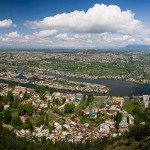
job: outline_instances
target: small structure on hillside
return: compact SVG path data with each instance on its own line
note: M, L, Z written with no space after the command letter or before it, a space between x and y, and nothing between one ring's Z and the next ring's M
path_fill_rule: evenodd
M150 96L148 95L143 95L142 99L141 103L142 102L146 109L149 105L150 101Z

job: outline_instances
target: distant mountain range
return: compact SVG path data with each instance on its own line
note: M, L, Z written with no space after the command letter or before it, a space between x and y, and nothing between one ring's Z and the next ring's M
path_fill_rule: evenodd
M102 51L150 51L150 45L142 45L139 44L135 45L128 45L124 47L118 48L112 47L114 48L108 47L110 48L103 47L105 48L90 48L92 49L84 48L79 48L81 49L75 48L63 48L63 47L57 48L53 47L55 48L46 48L38 47L40 48L34 47L25 47L27 48L23 47L24 48L18 47L0 47L0 51L35 51L50 52L81 52L90 54L91 53L98 53Z
M122 50L132 50L143 51L147 50L145 51L150 50L150 45L128 45L119 49Z

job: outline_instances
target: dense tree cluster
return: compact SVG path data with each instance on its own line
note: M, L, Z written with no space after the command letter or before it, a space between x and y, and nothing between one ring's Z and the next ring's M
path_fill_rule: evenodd
M69 114L74 112L75 106L73 103L67 103L64 108L64 112L65 114Z
M34 111L33 106L29 104L23 104L25 105L21 104L18 106L18 109L19 115L23 115L26 114L30 116L32 116L32 115Z
M148 150L150 145L149 139L145 139L141 141L137 144L134 138L132 139L127 139L127 136L114 138L115 139L107 139L107 138L95 140L89 140L84 143L79 142L77 143L72 143L65 141L57 141L54 143L50 140L45 140L47 139L43 138L41 140L34 138L35 139L20 138L16 137L16 136L13 131L9 131L8 129L4 128L0 128L0 149L4 150L17 150L15 149L24 150L31 150L35 149L40 150L107 150L114 149L112 150L125 149ZM127 142L125 141L128 140Z
M115 123L116 121L115 126L118 132L119 126L120 121L121 123L122 117L122 113L118 112L117 113L114 118Z

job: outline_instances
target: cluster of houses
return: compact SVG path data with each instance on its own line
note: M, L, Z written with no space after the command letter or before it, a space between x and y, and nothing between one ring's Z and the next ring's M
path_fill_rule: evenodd
M115 137L126 131L128 131L129 127L129 126L134 124L134 119L132 115L127 113L126 111L122 110L123 102L124 102L124 98L120 97L112 97L112 99L108 101L108 102L104 108L99 108L95 106L91 108L88 107L82 110L82 115L86 115L89 119L96 120L99 114L112 116L110 117L113 119L110 119L106 120L97 127L93 128L91 128L89 123L82 124L80 121L79 117L77 117L72 120L69 118L65 118L65 123L61 124L57 122L50 123L54 128L51 133L50 133L48 129L44 129L44 126L36 127L32 133L30 133L30 136L37 137L37 138L46 137L46 139L50 139L55 142L57 140L67 140L70 142L77 142L84 141L88 139L94 138ZM62 93L54 93L54 94L50 96L53 97L61 99L65 98L67 103L71 102L80 102L82 99L82 97L84 95L78 94L77 97L74 95L73 97L71 94L66 95ZM116 114L118 111L123 114L122 115L122 119L120 123L119 124L119 129L118 132L115 126L116 123L113 118ZM20 136L24 136L29 133L29 131L17 130L16 133ZM76 100L78 97L77 101Z
M115 123L114 120L111 119L107 120L99 125L99 127L95 128L93 128L89 127L89 123L81 124L79 120L75 118L73 122L71 119L66 119L64 124L61 124L57 122L53 122L53 126L54 128L50 133L48 129L44 129L44 126L42 125L39 127L35 127L33 132L32 133L28 130L25 130L21 129L20 131L18 130L15 131L18 136L20 136L24 137L28 135L30 137L35 137L39 138L46 137L46 139L50 139L55 142L55 141L60 140L67 140L70 142L77 142L84 141L88 139L95 139L107 137L116 137L118 134L118 133L115 127ZM129 125L133 125L134 124L134 120L133 116L129 114L125 111L121 111L122 115L123 113L122 121L119 123L119 135L124 132L129 130L128 129Z
M105 107L101 108L98 107L100 106L95 106L91 108L86 108L82 110L83 115L89 115L90 118L97 118L98 113L99 114L112 116L112 117L116 115L117 112L122 110L123 102L124 102L124 98L122 97L112 97L112 99L105 104Z
M99 109L98 107L94 107L91 109L87 108L83 109L82 113L89 116L89 118L94 119L96 119L99 114L111 116L108 118L114 118L117 113L118 112L122 113L122 119L120 123L119 124L119 131L116 131L115 123L114 119L110 119L106 120L101 124L100 125L99 134L100 132L100 138L107 137L114 137L118 135L117 133L119 132L120 134L128 130L129 125L133 125L134 123L134 117L130 114L129 114L124 110L122 109L124 101L124 98L122 97L111 97L113 98L109 101L108 102L104 108Z
M107 120L103 123L100 126L99 133L100 131L100 136L101 138L106 137L116 137L117 135L121 135L121 133L125 133L124 132L129 130L129 126L134 124L134 117L130 114L129 114L125 111L124 110L119 112L122 113L123 117L122 115L122 119L120 123L119 124L119 129L117 132L115 125L116 122L113 120Z
M5 86L1 92L1 95L6 96L8 92L8 91L12 91L12 92L14 96L18 96L22 98L24 93L26 92L30 93L31 89L29 89L25 87L19 86L15 86L14 88L6 86Z
M78 123L80 122L69 120L71 119L66 119L65 123L62 126L61 124L57 122L53 122L54 129L53 129L51 133L50 133L48 129L44 129L44 127L43 125L39 127L35 127L33 132L30 132L30 130L25 130L23 129L19 130L15 130L16 134L20 137L24 137L28 135L28 137L35 137L39 138L46 137L46 139L50 139L54 142L58 140L68 140L70 142L77 142L84 141L88 139L95 138L100 138L100 134L98 130L98 127L97 129L93 129L88 127L89 125L88 123L82 124Z
M46 139L50 139L55 142L57 140L67 140L71 142L75 142L84 141L88 139L94 138L115 137L122 134L123 132L128 131L129 127L129 126L134 124L134 117L123 109L124 99L123 97L110 97L112 98L107 98L107 100L102 109L99 105L87 106L88 107L82 109L82 115L87 117L89 119L95 120L100 116L107 115L109 119L105 119L105 121L101 123L100 123L98 127L91 127L89 122L87 122L83 124L78 116L72 118L68 117L64 117L64 123L62 123L54 121L49 122L49 125L54 127L50 133L49 129L42 125L39 127L34 127L32 132L29 130L25 130L23 129L19 130L15 130L17 136L22 137L28 136L29 137L38 137L36 138L46 137ZM48 108L48 101L49 102L53 104L54 99L65 100L63 104L62 102L62 106L58 107L58 109L64 107L65 104L69 103L73 103L77 105L79 105L82 100L84 99L84 95L81 93L72 94L55 92L52 95L48 93L45 94L46 100L42 100L38 94L30 89L28 89L24 87L16 86L15 88L11 89L7 87L8 88L5 87L1 93L2 95L6 95L9 90L12 90L14 96L18 96L22 97L25 92L30 93L28 92L32 92L31 97L27 100L26 100L21 103L28 103L32 105L40 110L42 108ZM116 129L114 118L116 115L119 111L122 115L122 119L120 123L119 122L119 127L120 128ZM141 103L143 103L145 107L148 107L150 101L150 97L147 95L143 95ZM25 115L21 116L21 118L22 122L26 122L29 117L29 116L25 114ZM5 105L5 109L9 109L9 105ZM49 107L50 110L52 108L50 107Z

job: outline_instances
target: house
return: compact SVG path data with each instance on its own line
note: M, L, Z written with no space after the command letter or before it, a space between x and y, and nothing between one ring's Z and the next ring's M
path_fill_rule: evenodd
M35 129L33 133L32 132L33 136L37 137L41 138L39 137L43 137L50 138L49 130L47 129L43 129L43 125L39 126L41 127L35 127Z
M81 135L77 135L73 137L74 142L80 142L82 140L83 136Z
M130 125L133 125L134 123L134 117L130 114L128 114L128 112L124 110L120 112L124 113L123 114L123 118L125 118L127 123Z
M119 132L123 132L122 133L126 131L128 131L128 124L125 119L124 117L123 119L119 124Z
M27 90L27 88L26 87L16 86L12 92L14 96L19 96L17 95L24 94Z
M74 102L75 98L75 95L73 94L67 94L65 95L61 98L65 98L66 99L66 103L69 103Z
M110 136L114 137L116 133L116 130L114 124L115 126L115 122L112 120L106 120L105 122L100 125L100 131L99 129L100 136L101 138Z
M52 101L52 97L51 94L46 93L45 96L48 101Z
M28 130L21 129L19 132L19 130L15 130L16 135L19 137L27 137L28 135L28 138L31 134L32 133Z
M81 93L76 93L75 95L75 99L73 99L77 102L82 100L83 98L83 94Z
M4 105L4 110L7 110L8 109L10 105Z
M100 131L99 129L100 135L100 137L108 137L109 133L109 124L108 124L104 122L104 124L103 122L100 126Z
M149 95L143 95L142 100L143 103L146 109L148 107L150 102L150 98Z
M99 113L102 114L107 114L108 110L107 108L101 108L103 109L99 109Z
M89 109L88 108L84 108L86 109L82 110L82 114L85 115L89 115Z
M2 96L6 96L8 92L12 90L12 88L7 87L3 89L1 93Z
M99 109L95 106L91 109L92 112L97 113L98 113Z
M69 142L73 142L73 135L70 133L66 135L66 137L68 141Z
M96 119L97 118L97 114L94 112L90 111L89 116L90 119Z
M134 118L130 113L129 115L126 111L122 111L122 115L123 114L122 120L119 124L119 132L124 133L122 132L128 131L128 127L129 125L133 125L134 123Z
M114 105L110 106L110 108L108 109L108 113L106 114L110 115L113 115L114 116L119 110L120 112L120 108L118 108L118 105Z
M71 121L70 124L70 126L76 126L76 123L73 121Z
M22 122L26 122L28 118L28 115L26 114L22 116L21 117Z
M56 131L61 131L62 127L59 123L55 122L54 125Z
M58 100L59 98L60 100L63 95L63 93L55 92L52 94L52 98L53 96L56 100L58 97Z
M84 125L87 129L89 127L89 123L85 123Z
M121 107L122 108L124 102L124 98L122 97L112 97L111 103L113 104L111 105L117 105Z
M70 129L70 126L66 124L65 124L62 126L68 130Z

